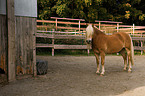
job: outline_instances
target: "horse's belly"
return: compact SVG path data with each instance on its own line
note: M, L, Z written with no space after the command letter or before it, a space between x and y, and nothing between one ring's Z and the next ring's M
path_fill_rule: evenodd
M123 44L122 44L118 42L119 43L114 44L116 43L110 43L107 47L106 53L117 53L123 49L124 48Z
M106 50L105 54L106 53L108 54L117 53L119 52L123 49L121 48L115 48L117 49L113 48L111 49Z

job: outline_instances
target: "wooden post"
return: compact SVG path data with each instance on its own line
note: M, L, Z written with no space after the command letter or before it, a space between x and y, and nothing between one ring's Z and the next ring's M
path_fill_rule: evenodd
M56 32L57 30L57 17L56 19Z
M80 19L79 21L79 33L80 31Z
M33 27L35 28L33 32L33 72L34 76L37 76L37 72L36 63L36 35L35 34L37 33L35 33L37 29L37 27ZM34 22L33 20L35 26L37 26L36 18Z
M133 24L133 33L134 35L134 30L135 24Z
M143 48L143 41L141 41L141 48ZM143 54L143 50L141 50L141 56Z
M52 56L54 56L54 37L55 33L54 32L54 28L52 31L52 37L53 35L52 42L52 46L53 44L52 51Z
M101 22L99 22L99 29L100 31L101 23Z
M89 56L90 51L91 50L87 49L88 55Z
M141 41L141 48L143 48L143 41ZM141 50L141 55L143 55L143 50ZM141 37L143 37L142 34L141 32Z
M117 23L117 33L119 30L119 23ZM119 53L116 54L119 55Z
M16 69L15 67L16 67L15 63L16 57L15 59L16 54L15 45L15 16L14 11L15 13L14 8L14 1L16 0L7 0L7 4L6 2L7 6L6 8L7 12L7 25L8 39L8 81L10 82L15 80L16 78L16 71L15 73Z
M117 23L117 33L119 30L119 23Z

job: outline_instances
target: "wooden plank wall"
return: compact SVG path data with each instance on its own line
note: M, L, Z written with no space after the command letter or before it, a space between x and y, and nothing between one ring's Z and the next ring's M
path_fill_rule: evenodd
M34 39L34 35L36 31L36 18L24 17L16 17L16 57L17 75L20 74L33 74L33 67L34 67L33 63L35 59L33 59L34 54L33 56L34 53L36 53L32 51L35 51L33 40Z
M8 43L7 45L8 42L7 41L8 37L7 39L6 25L7 25L6 22L6 16L4 15L0 15L0 68L4 69L7 74L7 56L8 58L7 53L7 49L8 45L7 47Z
M15 40L16 54L16 73L17 75L22 74L36 74L36 70L35 65L36 61L35 44L35 35L34 35L36 31L36 18L24 17L15 17L16 25L16 31L15 36L16 42ZM4 15L0 15L0 68L4 69L7 75L8 53L7 54L8 47L8 36L6 27L7 25L6 20L6 16Z

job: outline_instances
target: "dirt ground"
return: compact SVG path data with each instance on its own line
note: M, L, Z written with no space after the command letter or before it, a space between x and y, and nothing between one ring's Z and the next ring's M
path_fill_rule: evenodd
M37 59L47 60L48 62L48 73L45 75L40 76L21 80L18 80L14 82L12 82L2 87L0 87L0 96L117 96L145 96L145 56L135 56L135 66L134 64L133 69L132 73L128 73L127 71L123 71L123 60L121 56L106 56L105 62L105 66L106 72L104 77L95 74L96 68L96 61L94 56L53 56L55 57L49 56L37 56Z

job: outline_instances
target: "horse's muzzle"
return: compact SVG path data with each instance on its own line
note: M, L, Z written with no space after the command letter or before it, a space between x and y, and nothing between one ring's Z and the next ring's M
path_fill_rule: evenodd
M86 40L86 41L89 45L92 41L93 40Z

